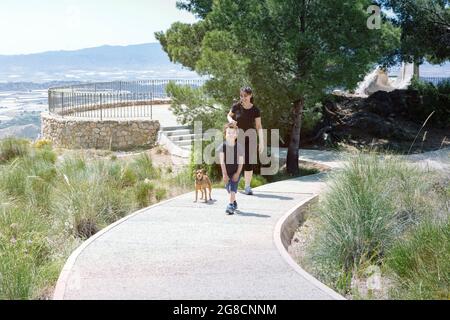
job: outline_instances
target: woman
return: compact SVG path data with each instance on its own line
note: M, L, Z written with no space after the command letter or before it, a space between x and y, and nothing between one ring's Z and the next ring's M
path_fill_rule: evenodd
M240 101L233 105L227 117L229 122L232 123L237 124L238 128L243 130L245 132L249 129L256 129L259 137L259 152L262 153L264 149L263 131L261 121L261 112L257 106L253 104L253 90L249 87L245 87L240 89ZM248 135L245 139L244 173L245 185L245 194L249 195L253 194L250 184L252 179L253 171L253 165L250 160L250 151L254 151L254 149L250 149L250 143Z

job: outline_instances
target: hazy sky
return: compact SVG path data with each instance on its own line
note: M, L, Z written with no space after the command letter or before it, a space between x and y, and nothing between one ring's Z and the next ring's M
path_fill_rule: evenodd
M106 45L122 45L155 42L154 32L168 29L173 22L178 21L191 23L196 21L195 17L186 11L179 10L175 7L176 0L0 0L0 54L23 54L55 50L69 50Z

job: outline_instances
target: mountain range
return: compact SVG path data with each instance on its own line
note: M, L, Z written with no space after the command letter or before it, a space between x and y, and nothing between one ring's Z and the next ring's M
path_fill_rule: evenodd
M114 46L108 45L71 51L51 51L40 53L16 55L0 55L0 73L6 74L11 73L38 72L52 73L67 70L87 70L91 71L106 70L130 70L155 69L163 69L168 68L181 70L181 66L171 63L167 55L163 50L159 43L142 44L123 46Z

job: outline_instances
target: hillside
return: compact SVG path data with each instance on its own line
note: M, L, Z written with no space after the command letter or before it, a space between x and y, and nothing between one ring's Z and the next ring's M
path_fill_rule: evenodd
M18 55L0 55L0 83L25 82L41 83L54 81L89 82L99 81L132 80L179 78L187 79L200 77L197 73L171 62L159 43L144 44L123 46L103 46L72 51L52 51L34 54Z
M68 69L83 69L88 70L109 69L137 69L153 67L174 67L166 54L162 49L159 43L144 44L124 46L111 46L107 45L103 46L72 51L52 51L34 54L18 55L0 55L0 72L4 73L8 72L29 71L53 72Z

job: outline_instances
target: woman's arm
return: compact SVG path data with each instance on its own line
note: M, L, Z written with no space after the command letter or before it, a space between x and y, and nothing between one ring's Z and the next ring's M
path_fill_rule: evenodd
M231 111L233 110L230 110L227 116L228 122L231 123L238 124L236 123L238 122L233 119L234 115L235 114Z
M264 150L264 138L262 125L261 121L261 117L257 117L259 118L255 118L255 125L258 132L259 142L259 151L261 154Z

